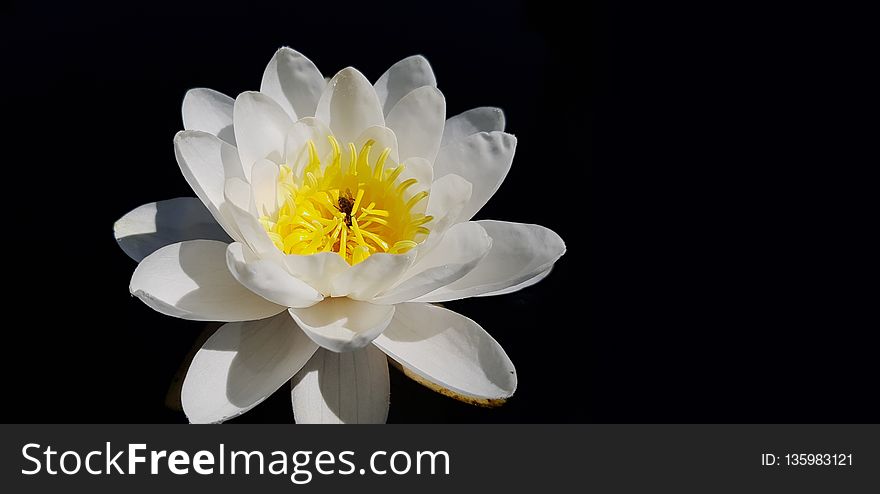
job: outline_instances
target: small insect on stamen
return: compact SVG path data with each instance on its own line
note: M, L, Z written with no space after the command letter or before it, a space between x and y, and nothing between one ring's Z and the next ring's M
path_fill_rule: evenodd
M337 209L346 216L345 217L344 221L347 226L350 227L352 226L352 220L351 216L354 203L354 198L350 190L347 188L343 196L341 193L337 202L338 206Z

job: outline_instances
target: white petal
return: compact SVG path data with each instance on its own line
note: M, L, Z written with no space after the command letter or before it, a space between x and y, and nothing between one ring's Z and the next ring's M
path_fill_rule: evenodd
M247 211L250 210L251 196L252 192L250 183L242 179L235 178L226 180L224 186L224 198L227 203L235 205L242 209Z
M196 354L188 370L182 386L181 399L184 410L190 423L217 423L233 418L251 409L277 390L304 366L318 348L295 324L285 313L274 317L257 321L227 323L219 328L204 344Z
M436 80L428 61L422 55L415 55L403 59L391 66L377 81L374 87L382 106L383 114L388 114L398 101L413 90L423 86L431 86L436 87Z
M375 141L368 161L373 165L381 152L386 148L390 148L389 158L395 163L399 163L399 149L397 139L395 134L390 128L382 126L371 126L362 132L354 142L357 149L361 149L364 144L369 140ZM388 169L395 166L388 162L385 166Z
M462 277L475 268L482 258L489 252L492 241L481 226L473 222L455 224L446 233L437 245L409 270L403 277L403 281L373 300L374 303L385 304L395 304L411 300L451 283Z
M269 95L286 111L292 120L305 117L314 116L317 103L326 84L324 78L313 62L298 52L288 47L282 47L275 54L265 69L262 80L260 92Z
M281 258L281 253L269 238L265 230L254 215L256 207L251 198L251 186L242 179L233 179L227 180L225 188L226 208L229 217L233 219L243 242L262 258Z
M348 297L359 300L370 300L397 282L415 260L415 253L413 249L403 254L376 253L372 255L365 260L344 271L331 281L331 292L334 297Z
M184 178L221 226L235 239L239 236L231 220L221 212L225 200L223 192L225 179L242 175L241 163L238 158L236 148L224 142L217 137L205 132L188 130L179 132L175 135L174 142L176 158Z
M398 178L397 182L401 183L411 178L417 179L417 183L407 189L404 198L408 200L413 195L423 190L427 190L431 188L433 181L433 164L425 158L417 157L411 157L404 161L404 169Z
M344 145L349 142L354 142L358 135L368 127L375 125L384 125L383 113L376 93L365 77L358 71L351 66L337 73L330 81L319 101L316 112L316 117L323 122L327 123L340 143Z
M235 100L233 117L235 134L239 153L246 178L250 178L251 169L256 161L266 159L279 163L283 159L284 146L287 132L293 122L284 110L270 97L258 92L243 92Z
M236 281L226 267L226 243L210 240L194 240L165 246L147 257L137 266L131 278L130 291L147 305L161 313L185 319L211 321L242 321L262 319L283 311L284 307L272 303L253 293Z
M273 260L264 260L257 257L247 246L237 242L229 245L227 252L227 265L233 276L243 285L255 293L270 301L286 307L309 307L323 300L323 296L309 285L293 276L279 263Z
M482 293L475 296L479 297L502 295L516 292L536 284L548 276L552 270L552 265L551 267L543 271L537 275L523 282L513 286L499 290L486 293Z
M228 243L232 241L199 199L190 197L183 197L145 204L127 213L114 224L114 235L121 248L133 259L138 262L159 248L170 244L187 240L204 239L216 240Z
M184 129L203 131L218 137L231 145L235 145L235 139L233 129L233 105L234 101L231 97L211 89L203 88L196 88L188 91L183 99L182 112Z
M565 244L555 232L539 225L494 221L477 221L493 239L491 250L475 269L457 281L417 299L421 302L438 302L459 299L497 292L518 285L531 279L550 268L565 251Z
M394 306L376 305L343 297L344 298L328 298L317 304L306 308L289 308L290 314L307 335L320 346L335 352L343 352L365 347L376 338L388 325L395 311Z
M478 107L466 111L448 119L445 124L441 146L452 144L473 134L481 132L505 131L505 118L502 109L491 107Z
M300 255L292 254L284 256L284 262L289 272L294 276L304 281L323 294L329 296L332 291L332 281L341 273L351 269L349 265L338 253L330 252L322 252L310 255Z
M391 109L386 118L386 125L393 130L398 139L400 148L400 156L405 159L413 156L421 157L433 162L440 147L445 121L446 104L443 95L436 87L424 86L414 90L405 96Z
M387 359L383 352L370 345L365 348L345 353L335 353L320 348L305 366L292 380L291 398L295 420L298 424L359 423L386 423L389 408L390 384Z
M308 141L313 141L323 167L330 163L329 157L332 150L328 137L332 133L327 126L315 118L307 117L296 122L288 131L285 144L284 162L293 169L295 176L300 176L304 167L308 164L309 154Z
M459 175L449 174L435 180L432 185L427 207L426 214L433 216L432 231L445 231L461 214L462 209L469 203L472 192L472 184Z
M451 145L443 147L438 154L434 168L434 177L441 177L449 173L458 174L473 184L473 191L469 202L461 213L457 221L468 221L495 193L510 169L516 146L516 137L502 132L482 132L467 137Z
M448 229L453 225L470 198L472 188L470 183L458 175L450 174L435 181L432 185L425 214L429 215L434 218L429 225L430 233L427 238L418 246L417 259L431 251L440 240Z
M432 305L407 303L399 305L395 317L385 332L375 340L374 344L402 366L405 373L431 388L458 399L484 405L494 404L511 396L517 387L517 378L514 366L500 345L482 328L474 321L452 311Z
M251 173L251 178L252 196L255 208L254 214L258 217L266 215L270 216L276 211L278 204L277 183L278 185L279 168L277 164L269 160L259 160L255 163Z

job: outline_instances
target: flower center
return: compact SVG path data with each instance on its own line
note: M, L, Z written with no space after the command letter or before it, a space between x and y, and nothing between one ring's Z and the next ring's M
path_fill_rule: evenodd
M405 166L389 160L390 148L385 148L371 164L370 154L375 141L369 140L358 150L352 142L348 144L348 156L344 156L336 139L331 135L329 139L332 151L328 159L329 164L322 164L314 142L308 141L308 161L298 173L290 165L281 165L278 179L277 196L278 207L274 214L260 217L260 221L277 248L286 254L310 255L320 252L337 252L353 266L375 253L401 254L416 246L430 232L426 226L433 218L424 213L428 190L412 193L407 191L419 182L414 178L399 180Z

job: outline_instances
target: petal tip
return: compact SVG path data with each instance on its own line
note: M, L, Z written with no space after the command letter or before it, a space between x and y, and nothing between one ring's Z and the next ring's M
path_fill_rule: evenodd
M508 399L512 397L517 387L515 370L510 371L513 376L513 385L511 390L499 396L490 398L473 396L457 392L439 385L424 378L415 372L402 365L389 356L388 359L389 364L417 383L429 389L442 395L464 403L485 408L497 408L502 406L507 403Z
M426 68L430 70L431 74L433 74L433 70L429 61L424 55L420 54L416 54L403 58L392 66L399 66L408 64L412 64L412 68L424 69Z

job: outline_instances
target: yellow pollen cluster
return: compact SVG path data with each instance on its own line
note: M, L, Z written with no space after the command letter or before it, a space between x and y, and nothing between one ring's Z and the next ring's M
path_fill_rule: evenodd
M328 136L332 151L327 165L323 167L313 140L308 141L308 161L298 174L288 165L281 165L278 180L278 207L274 214L263 216L259 220L277 248L286 254L310 255L320 252L338 252L350 265L355 265L375 253L401 254L416 246L429 232L427 226L433 218L424 214L424 201L428 195L426 189L411 195L406 191L418 183L414 178L398 181L405 165L389 162L390 148L385 148L371 164L370 153L375 142L369 139L358 151L354 143L349 143L347 156L343 156L338 141L332 136Z

